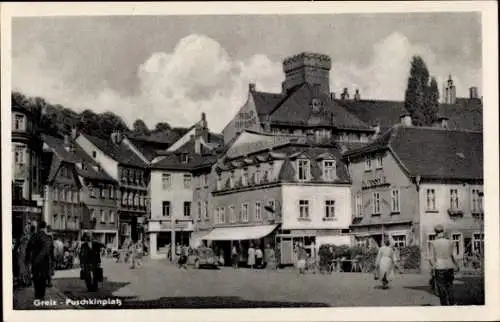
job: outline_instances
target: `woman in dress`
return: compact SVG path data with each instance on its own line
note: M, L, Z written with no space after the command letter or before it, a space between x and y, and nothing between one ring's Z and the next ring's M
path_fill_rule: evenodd
M267 244L265 249L264 254L266 266L266 268L275 269L276 269L276 263L275 252L273 248L271 248L269 244Z
M297 246L297 268L300 275L302 275L305 273L306 265L306 260L308 255L305 249L302 244L303 243L298 243Z
M382 288L388 288L389 282L393 279L395 266L396 264L396 260L394 250L390 246L390 241L386 240L383 246L379 249L376 262L377 264L377 268L379 271L379 276L382 283Z
M252 243L250 246L248 250L248 258L247 263L250 268L254 268L255 264L255 250Z
M30 225L26 225L24 230L23 235L20 240L17 249L17 254L19 281L19 286L26 287L31 285L31 279L30 268L26 256L26 252L29 241L31 237L35 232L35 227Z

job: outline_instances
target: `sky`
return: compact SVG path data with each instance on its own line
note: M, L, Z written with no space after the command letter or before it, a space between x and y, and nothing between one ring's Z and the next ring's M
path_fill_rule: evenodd
M130 127L137 118L143 119L151 129L158 122L167 122L174 126L189 126L199 120L202 112L206 112L209 128L219 132L234 115L247 99L249 83L255 83L258 91L280 92L283 78L282 63L284 58L305 51L322 53L330 56L332 60L330 79L332 91L338 93L346 86L352 93L358 87L363 99L403 100L412 55L421 55L442 89L442 84L451 73L457 88L457 96L466 97L470 86L478 86L480 96L482 84L481 18L479 13L403 13L383 14L371 14L275 15L175 16L102 16L68 17L32 17L14 18L12 24L12 87L30 96L42 96L50 103L60 104L78 111L89 109L99 112L111 111L121 116Z

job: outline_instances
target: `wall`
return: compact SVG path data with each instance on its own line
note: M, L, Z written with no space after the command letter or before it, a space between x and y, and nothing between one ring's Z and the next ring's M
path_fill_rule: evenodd
M212 193L216 185L216 174L210 170L212 168L207 168L206 170L194 173L193 182L194 186L193 191L193 201L192 203L193 219L195 223L195 230L204 230L208 229L212 227L211 215ZM203 175L207 175L208 185L204 185L202 179ZM205 204L207 201L208 208L204 210ZM202 208L199 213L199 208L200 204ZM202 216L197 216L200 214Z
M347 229L351 223L352 219L351 192L349 186L293 184L283 184L282 189L282 211L283 215L282 224L282 229ZM335 200L335 220L331 221L324 221L325 211L325 200ZM309 200L309 220L299 220L299 200Z
M118 162L114 160L108 156L94 145L83 135L79 135L76 140L78 144L88 155L93 156L92 152L96 150L97 154L95 160L99 163L103 170L115 180L119 180L118 175Z
M451 240L453 233L462 233L460 245L461 250L457 257L463 258L463 251L465 247L464 239L472 237L472 233L480 233L482 229L483 223L479 216L473 216L472 211L472 197L471 193L472 189L478 189L483 192L483 185L456 182L452 183L433 183L429 182L421 184L419 196L420 200L421 231L423 259L428 259L428 249L427 245L429 237L428 236L434 234L434 227L439 224L443 225ZM450 207L450 189L458 189L460 207L463 211L463 216L454 217L447 214ZM427 189L434 189L436 196L436 209L433 211L427 209Z
M184 217L184 202L187 201L192 202L193 198L193 192L192 188L184 188L184 174L191 174L186 171L151 170L150 193L151 199L150 203L151 209L151 220L166 220L170 217L163 217L162 201L170 201L171 205L171 212L175 217L177 219L190 219L193 217ZM162 183L162 173L169 173L171 176L171 186L164 190ZM194 207L191 204L191 213L193 214ZM193 179L190 184L193 185Z
M227 125L222 132L224 139L224 144L226 144L232 140L236 136L238 131L245 129L256 131L260 131L261 127L254 101L251 92L249 92L247 100L245 103L231 121ZM249 120L245 118L245 126L243 127L238 126L240 120L239 116L243 114L247 115L252 114L255 116Z
M215 226L219 227L228 226L255 225L261 225L270 223L268 219L272 219L272 217L268 217L268 212L264 209L264 205L267 205L269 200L277 201L280 206L282 203L280 188L279 184L274 184L267 187L262 187L250 189L243 191L236 191L229 193L214 195L211 207L211 219ZM234 205L236 213L240 219L241 205L247 201L249 205L249 221L247 222L238 221L233 223L229 222L229 206ZM215 224L215 209L218 207L224 207L226 222L222 224ZM255 220L254 216L255 202L261 201L261 220ZM278 222L281 215L281 213L278 206L278 211L275 217Z

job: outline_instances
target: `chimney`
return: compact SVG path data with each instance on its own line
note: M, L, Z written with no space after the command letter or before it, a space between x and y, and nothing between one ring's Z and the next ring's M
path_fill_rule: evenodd
M291 89L304 84L318 85L322 93L329 94L330 92L330 85L329 77L331 66L331 60L329 56L321 54L304 52L294 56L286 58L283 62L283 70L285 74L285 79L282 84L283 93L286 94Z
M348 90L347 88L344 88L342 93L341 94L341 100L346 100L346 99L348 100L349 99L349 95Z
M478 99L478 88L475 86L469 88L469 98L472 99Z
M256 84L254 83L249 83L249 92L255 92L256 88Z
M359 89L356 89L355 92L354 99L355 101L359 101L360 99L360 94Z
M410 114L409 113L405 113L400 116L402 126L412 126L412 119Z

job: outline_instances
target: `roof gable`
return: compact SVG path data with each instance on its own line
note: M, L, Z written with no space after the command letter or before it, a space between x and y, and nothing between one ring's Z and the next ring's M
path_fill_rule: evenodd
M114 143L110 138L106 140L89 135L85 134L80 134L84 137L92 144L97 148L110 157L119 163L128 166L143 168L147 166L147 163L140 157L139 157L135 151L122 142L118 143Z

